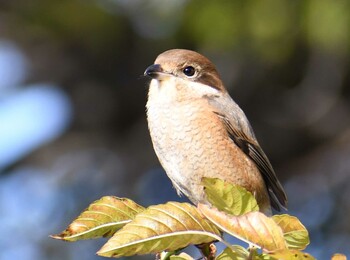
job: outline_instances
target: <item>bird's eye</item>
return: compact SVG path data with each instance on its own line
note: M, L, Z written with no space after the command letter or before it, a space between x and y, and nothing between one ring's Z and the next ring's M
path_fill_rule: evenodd
M195 73L196 72L194 67L190 66L188 66L184 68L183 71L184 74L189 77L192 77Z

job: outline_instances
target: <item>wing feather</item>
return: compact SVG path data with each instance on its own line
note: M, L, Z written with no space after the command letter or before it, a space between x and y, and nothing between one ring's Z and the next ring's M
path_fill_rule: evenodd
M235 144L241 148L243 152L247 154L256 164L263 177L269 194L272 207L280 212L281 206L286 209L287 202L287 198L282 186L278 180L277 177L269 160L259 145L254 136L250 127L249 128L250 132L247 134L241 129L243 128L233 127L233 126L229 119L222 114L217 112L213 112L217 114L224 124L227 130L230 137L235 143ZM247 135L249 134L251 138Z

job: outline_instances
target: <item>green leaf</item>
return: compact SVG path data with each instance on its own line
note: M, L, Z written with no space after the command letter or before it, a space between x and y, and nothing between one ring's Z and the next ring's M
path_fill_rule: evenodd
M149 207L144 211L137 215L133 221L127 224L112 237L96 254L107 257L117 257L128 256L138 254L147 254L165 251L173 251L187 246L191 244L197 244L208 243L217 240L221 240L221 235L219 230L199 213L197 208L187 203L169 202L168 203Z
M241 215L253 211L258 211L259 209L257 202L253 195L248 191L245 188L225 182L222 180L215 178L203 178L202 183L204 186L204 190L209 202L218 209L229 214L236 215Z
M228 247L219 255L216 258L216 260L244 260L248 259L249 255L249 251L244 248L240 246L236 245L230 247Z
M211 208L208 206L203 204L199 204L198 207L202 214L206 217L221 230L246 242L254 245L267 251L272 251L286 249L287 247L281 228L276 224L274 220L259 212L250 212L240 216L229 215L224 212L219 211L215 208Z
M302 250L306 248L306 247L310 242L308 232L304 225L300 222L298 218L285 214L281 215L275 215L271 218L276 222L277 226L278 224L281 228L283 233L289 249L295 249Z
M119 229L127 223L134 219L136 215L145 209L141 206L129 199L110 196L105 196L89 205L89 207L76 219L61 233L50 237L67 241L74 241L102 237L111 236Z
M189 255L183 252L178 255L174 255L170 256L170 260L194 260L194 258L193 258Z
M286 249L280 250L266 254L267 253L260 254L254 248L249 251L244 248L240 246L231 246L231 248L227 248L214 260L245 260L249 259L254 260L282 260L280 259L287 260L316 260L309 254L305 253L298 250L292 250Z
M281 250L274 252L273 252L266 254L261 255L260 259L265 260L277 260L281 259L286 260L315 260L315 258L309 254L298 250L292 250L284 249L286 250Z

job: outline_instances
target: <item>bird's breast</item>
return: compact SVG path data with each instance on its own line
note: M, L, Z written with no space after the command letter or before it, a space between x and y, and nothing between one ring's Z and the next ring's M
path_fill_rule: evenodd
M213 118L214 114L208 109L208 105L204 102L199 100L190 102L177 102L165 104L149 104L147 111L148 121L150 133L155 151L164 169L177 188L188 196L188 190L193 183L198 183L199 177L197 173L210 170L208 169L214 165L210 165L210 157L215 157L215 149L224 149L219 145L223 138L215 118ZM218 147L213 147L215 142Z
M147 116L150 133L154 148L160 162L176 188L187 196L195 203L200 201L205 203L203 189L201 182L202 177L219 178L244 187L252 192L262 193L261 189L266 196L262 178L255 164L230 138L224 125L206 98L202 98L184 99L180 100L175 98L164 100L159 99L159 92L154 95L150 93L147 105Z

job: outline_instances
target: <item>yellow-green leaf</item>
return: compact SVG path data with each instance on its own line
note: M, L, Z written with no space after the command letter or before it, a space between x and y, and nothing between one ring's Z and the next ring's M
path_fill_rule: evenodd
M138 213L143 211L144 207L141 206L129 199L110 196L105 196L89 205L87 209L81 213L79 217L72 222L62 233L56 235L52 235L52 238L68 241L75 241L85 239L89 239L101 237L111 236L119 229L134 218Z
M249 255L249 251L244 248L240 246L236 245L230 247L228 247L219 255L217 256L216 260L244 260L248 259Z
M252 212L239 216L232 216L203 204L199 204L198 207L201 212L211 221L223 231L248 243L253 244L260 248L264 249L266 251L272 251L286 249L287 247L281 228L276 224L274 220L259 212Z
M170 256L170 260L194 260L194 258L193 258L189 255L183 252L178 255L174 255Z
M277 225L281 227L283 233L289 249L295 249L302 250L306 248L306 247L310 242L308 232L304 225L300 222L298 218L285 214L281 215L275 215L271 218L276 222Z
M220 232L216 227L200 214L197 208L187 203L169 202L168 203L149 207L144 211L137 215L133 221L127 224L114 235L96 254L107 257L119 257L140 254L147 254L165 251L173 251L187 246L191 244L197 244L208 243L217 240L221 240Z
M220 210L233 215L241 215L253 211L258 211L259 209L257 202L252 194L248 191L242 187L225 182L222 180L214 178L203 178L202 183L204 186L204 190L209 202L214 206Z
M315 260L315 258L309 254L298 250L292 250L284 249L286 250L281 250L274 252L269 253L267 254L263 254L260 259L265 260L281 260L279 259L288 260Z

